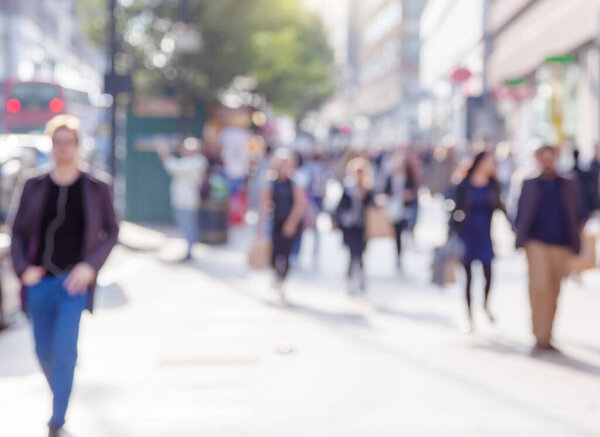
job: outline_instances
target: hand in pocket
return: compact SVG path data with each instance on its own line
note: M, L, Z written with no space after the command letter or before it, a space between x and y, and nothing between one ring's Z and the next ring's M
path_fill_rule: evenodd
M39 283L43 276L45 275L46 271L43 267L37 266L29 266L21 276L21 281L24 286L29 287L33 286Z

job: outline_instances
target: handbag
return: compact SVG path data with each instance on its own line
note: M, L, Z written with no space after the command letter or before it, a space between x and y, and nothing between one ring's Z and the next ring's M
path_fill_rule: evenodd
M248 256L248 264L252 269L259 270L263 269L268 268L271 263L272 249L272 243L269 239L262 236L257 235L252 242L250 248Z
M366 241L377 238L395 238L395 229L392 222L385 209L386 208L374 206L366 209L365 217Z
M593 269L597 267L597 253L596 249L597 239L596 235L583 234L581 238L582 244L580 253L573 258L571 268L573 272L580 274L585 271Z
M444 247L444 249L448 257L449 258L456 261L460 261L463 257L465 253L465 248L464 243L460 237L455 233L451 233Z
M399 198L394 196L389 198L386 205L386 211L390 219L394 223L399 223L405 218L404 213L404 204L403 200Z
M303 228L308 229L316 229L317 225L318 211L317 206L312 199L308 198L307 200L304 217L303 218Z
M431 269L432 267L432 283L440 287L444 287L446 285L455 283L457 279L456 275L458 260L452 257L448 251L446 246L442 246L434 249L434 254Z

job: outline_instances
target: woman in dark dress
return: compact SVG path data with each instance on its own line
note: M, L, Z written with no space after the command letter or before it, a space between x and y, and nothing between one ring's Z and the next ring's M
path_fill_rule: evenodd
M300 227L304 214L306 197L302 188L294 180L297 165L295 155L288 149L279 149L274 155L269 186L263 194L261 211L263 218L270 216L272 226L271 230L272 242L272 264L275 274L275 285L281 299L285 301L283 282L288 274L292 249L300 231Z
M364 158L354 158L348 162L346 169L347 174L344 184L344 192L341 200L336 210L334 219L342 231L344 244L348 247L350 254L350 260L348 270L348 294L355 294L359 288L363 293L366 287L364 270L363 255L366 248L365 223L365 217L366 209L372 201L373 178L371 164Z
M455 193L455 207L451 219L451 229L460 239L464 246L464 252L462 260L466 273L465 293L468 312L467 331L471 331L473 327L471 304L472 265L475 260L481 262L485 278L484 310L490 321L494 322L494 318L489 309L488 304L492 278L492 262L494 255L491 234L491 222L494 211L498 209L505 211L501 198L501 188L496 176L496 166L494 158L489 152L480 152L474 158L465 178L457 187Z

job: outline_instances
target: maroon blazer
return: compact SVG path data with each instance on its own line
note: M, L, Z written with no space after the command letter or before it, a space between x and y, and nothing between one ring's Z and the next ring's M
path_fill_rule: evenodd
M97 271L102 267L112 249L118 240L118 225L115 213L109 184L83 171L82 176L82 185L85 223L83 255L82 261L88 263ZM29 179L25 182L13 220L12 229L11 254L14 271L19 278L34 260L40 244L40 235L41 221L50 179L49 173L44 173ZM93 311L94 285L88 295L88 311ZM22 309L26 312L26 287L22 287L21 296Z

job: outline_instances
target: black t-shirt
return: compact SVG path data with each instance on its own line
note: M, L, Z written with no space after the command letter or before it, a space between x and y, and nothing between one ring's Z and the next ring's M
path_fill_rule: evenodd
M40 244L34 264L45 267L48 276L55 276L67 271L82 260L85 223L85 219L83 203L82 178L80 177L70 186L59 186L50 179L40 230Z

